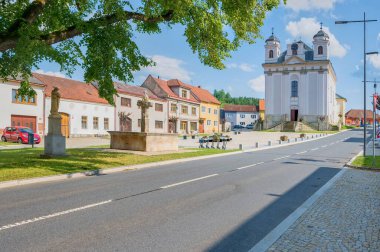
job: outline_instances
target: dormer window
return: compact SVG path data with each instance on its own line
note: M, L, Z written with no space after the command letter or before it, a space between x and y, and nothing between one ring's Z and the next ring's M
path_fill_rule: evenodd
M292 55L297 55L298 46L299 45L295 43L291 45Z
M181 95L182 98L187 98L187 91L186 90L182 90Z
M270 50L269 53L269 58L273 58L273 50Z
M323 48L324 47L320 46L318 48L318 55L323 55Z

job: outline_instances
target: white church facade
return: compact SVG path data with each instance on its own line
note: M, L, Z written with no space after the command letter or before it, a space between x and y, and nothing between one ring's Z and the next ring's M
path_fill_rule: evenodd
M287 45L286 51L281 52L281 47L279 39L272 34L266 41L265 48L265 62L263 65L265 76L266 121L266 127L271 128L282 123L289 122L305 122L317 129L321 129L322 124L324 129L332 125L337 125L339 121L338 111L336 99L336 75L329 57L329 35L325 33L322 28L313 36L313 49L302 41L294 42Z

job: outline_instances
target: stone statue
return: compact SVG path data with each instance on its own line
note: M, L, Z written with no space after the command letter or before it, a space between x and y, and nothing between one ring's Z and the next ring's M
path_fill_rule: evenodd
M57 87L54 87L51 93L51 106L50 115L53 116L60 116L58 111L59 109L59 105L61 96Z
M141 110L141 132L143 132L147 133L149 131L148 126L149 128L149 118L148 111L149 107L152 107L152 105L149 101L149 99L148 94L146 90L144 90L144 95L143 99L138 101L137 104L138 106Z

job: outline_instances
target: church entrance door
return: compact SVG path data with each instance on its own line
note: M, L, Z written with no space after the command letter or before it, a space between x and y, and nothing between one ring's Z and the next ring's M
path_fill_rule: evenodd
M291 112L291 121L298 121L298 110L292 109Z

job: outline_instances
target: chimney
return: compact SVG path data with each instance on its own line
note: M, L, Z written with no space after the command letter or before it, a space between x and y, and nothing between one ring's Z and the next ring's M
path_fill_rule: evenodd
M198 84L198 88L201 88L200 84L199 86Z
M160 79L160 76L158 76L158 79Z

